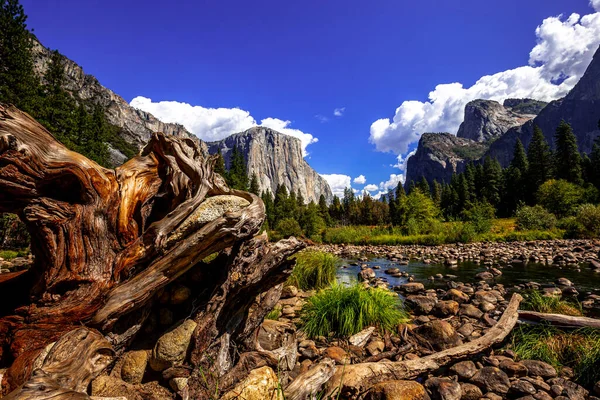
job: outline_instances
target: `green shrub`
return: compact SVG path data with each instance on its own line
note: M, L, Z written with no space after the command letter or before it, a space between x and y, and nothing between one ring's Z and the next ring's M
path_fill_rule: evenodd
M596 238L600 236L600 206L595 205L591 204L585 204L578 207L576 214L576 219L583 229L583 235L586 237Z
M582 329L566 332L547 325L531 326L521 326L513 331L512 338L513 349L517 355L523 359L534 359L546 362L558 369L564 366L572 368L578 383L585 385L592 385L600 379L600 330Z
M526 206L520 206L517 210L515 215L516 217L516 223L517 229L521 231L528 230L550 230L555 228L557 221L555 216L539 205L532 206L534 207Z
M285 218L280 221L277 225L275 229L280 236L284 238L287 238L291 236L300 237L302 236L302 230L298 222L293 218Z
M525 300L521 305L523 309L544 313L554 313L575 316L579 316L583 315L581 307L579 304L566 301L554 296L545 296L535 289L534 291L528 292L524 294Z
M332 334L338 337L346 337L357 333L369 326L375 326L384 331L395 331L398 324L408 320L408 315L403 309L398 295L383 289L366 288L359 284L348 286L336 284L328 288L320 291L308 299L302 311L301 320L301 328L309 337L328 336Z
M492 221L495 215L495 208L489 203L485 201L481 202L478 201L470 204L467 209L463 211L463 219L471 224L473 229L477 234L486 233L490 231L492 227Z
M335 282L337 266L340 260L331 253L313 250L305 250L296 255L296 265L287 283L303 290L310 290L314 289L318 290L329 286Z
M0 258L4 259L9 261L19 256L19 254L17 251L11 250L2 250L4 251L0 251Z
M537 195L539 203L549 211L557 216L562 217L572 215L574 214L576 207L581 201L583 197L583 189L575 184L562 180L556 180L552 179L543 183L538 190Z

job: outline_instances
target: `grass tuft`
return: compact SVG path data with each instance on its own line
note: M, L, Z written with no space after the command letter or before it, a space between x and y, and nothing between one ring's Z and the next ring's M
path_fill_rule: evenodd
M335 282L336 274L336 269L339 263L339 259L333 254L321 251L311 250L306 250L299 253L295 256L296 260L296 265L290 277L287 282L288 285L292 285L304 290L317 290L325 288L331 285Z
M523 359L535 359L549 363L559 370L563 367L569 367L573 369L576 381L583 385L592 385L600 379L600 330L596 330L585 328L567 332L558 329L547 325L532 326L522 326L514 330L512 336L512 346L516 354Z
M406 322L409 318L398 296L383 289L364 288L361 284L346 286L335 284L330 287L320 291L308 299L302 311L301 329L311 338L333 335L339 337L346 337L357 333L369 326L375 326L384 331L395 331L399 323Z
M278 320L282 313L282 309L280 307L276 307L270 311L265 317L265 319L270 320Z
M523 309L537 312L561 314L573 316L582 316L583 314L581 306L577 303L566 301L556 297L543 296L539 291L535 290L525 294L525 300L522 304Z

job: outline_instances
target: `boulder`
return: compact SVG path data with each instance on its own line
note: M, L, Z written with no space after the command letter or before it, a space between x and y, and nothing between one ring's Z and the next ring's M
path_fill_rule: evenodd
M482 389L487 391L501 394L505 394L509 391L510 385L510 381L508 375L503 371L498 368L489 366L479 369L471 379L471 381Z
M226 393L221 398L221 400L235 400L239 399L250 400L275 400L277 396L278 381L277 376L273 370L269 367L265 366L251 371L247 377L236 385L233 389Z
M361 270L358 275L359 281L370 281L376 278L376 275L373 269L369 268L364 268L366 269Z
M465 316L472 318L479 319L483 316L483 312L476 307L472 304L461 304L460 306L459 313L460 315Z
M439 400L460 400L462 395L462 391L461 387L459 383L448 378L433 377L425 381L424 385L429 394L432 399Z
M328 347L325 351L325 356L330 358L334 360L337 364L343 365L351 363L350 362L350 358L346 351L340 347L336 346L331 346L333 347Z
M424 387L419 383L415 381L405 380L392 380L379 383L370 388L363 400L428 400L430 399Z
M477 367L471 360L459 362L450 367L450 370L461 378L467 380L473 377L477 371Z
M446 294L443 298L447 300L452 300L457 302L460 303L465 303L469 301L469 296L461 291L457 289L451 289L446 292Z
M452 326L448 322L440 320L435 320L421 326L416 329L416 332L428 341L435 349L439 351L462 344L462 341Z
M522 360L521 363L526 367L528 371L530 376L539 376L545 379L552 378L557 376L557 372L555 368L549 364L541 361L535 360Z
M121 378L126 382L132 384L137 384L141 383L147 366L149 356L147 351L143 350L131 351L124 354L121 366Z
M532 395L537 392L536 388L530 383L524 380L519 380L512 382L509 391L513 396L523 396Z
M425 290L425 288L423 284L419 282L411 282L400 285L400 290L404 292L409 294L421 292Z
M169 367L180 364L185 360L192 335L197 324L191 320L186 320L174 329L160 337L153 350L150 365L153 370L158 371L162 371Z
M459 309L459 303L455 301L451 300L446 300L442 301L439 301L434 307L432 311L434 315L438 317L443 318L457 314Z
M469 383L460 383L462 393L461 400L477 400L481 398L482 398L482 393L481 389L477 386L473 384Z
M406 298L405 302L408 306L415 314L419 315L423 315L428 314L431 312L437 301L435 298L427 296L421 295L410 295Z

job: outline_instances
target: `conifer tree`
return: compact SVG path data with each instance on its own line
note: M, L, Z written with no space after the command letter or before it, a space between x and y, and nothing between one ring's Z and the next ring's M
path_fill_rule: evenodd
M495 207L497 207L501 200L502 182L502 169L498 161L487 156L483 165L484 185L482 189L482 193L484 200L486 200Z
M32 35L27 29L27 17L22 6L18 0L0 0L0 101L13 104L20 109L33 114L38 105L39 80L35 74L32 53L33 44Z
M543 183L552 177L552 154L549 146L545 138L541 129L536 125L534 128L533 136L527 151L528 166L527 187L528 188L527 192L528 202L530 203L534 202L535 194L542 183Z
M424 195L429 196L431 195L430 187L428 182L424 176L423 175L418 185L418 187Z
M260 187L257 175L253 172L251 176L250 186L249 188L249 192L254 194L258 196L260 193Z
M219 174L223 177L226 177L226 172L225 163L224 159L222 155L221 148L218 148L216 155L217 157L215 164L214 171Z
M243 190L248 190L248 178L245 159L243 154L235 144L231 152L230 165L226 180L230 187L234 189Z
M436 180L433 181L432 190L432 198L437 207L440 207L442 195L442 187L440 183Z
M557 179L563 179L567 181L578 185L582 183L582 177L581 156L578 150L577 141L570 125L563 120L556 129L555 138L554 170L554 174Z

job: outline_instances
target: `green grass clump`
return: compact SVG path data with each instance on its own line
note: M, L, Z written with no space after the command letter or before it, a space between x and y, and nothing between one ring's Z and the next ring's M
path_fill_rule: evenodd
M336 283L330 287L320 291L308 299L302 311L301 320L301 328L310 338L333 335L339 337L346 337L357 333L369 326L375 326L384 331L395 331L399 323L406 322L409 316L403 308L398 295L382 289L365 288L361 285L345 286Z
M583 316L582 307L578 304L563 300L557 297L551 297L542 295L539 291L532 291L525 294L525 300L522 304L522 309L545 313L551 313L568 315L573 316Z
M305 250L296 255L296 264L287 284L295 286L303 290L318 290L329 286L335 282L336 274L336 270L339 260L335 255L326 252L313 250Z
M585 328L567 332L545 325L539 325L534 327L522 326L514 330L512 336L512 346L516 354L523 359L535 359L549 363L559 370L563 367L569 367L574 370L576 382L585 385L592 385L600 379L600 330L596 330Z
M270 320L278 320L282 313L282 309L280 307L276 307L268 313L265 317L265 319Z
M9 261L19 256L19 252L12 250L4 250L0 251L0 258L2 258Z

